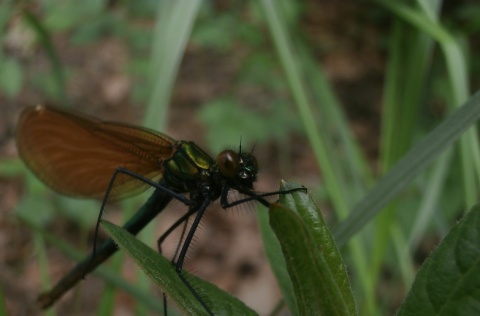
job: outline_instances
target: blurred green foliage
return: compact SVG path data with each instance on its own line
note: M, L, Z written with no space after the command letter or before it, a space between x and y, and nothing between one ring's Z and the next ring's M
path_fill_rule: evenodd
M2 70L2 74L0 77L0 85L1 89L7 96L12 97L16 96L19 93L23 83L23 74L21 65L14 59L3 57L0 62L0 67Z
M422 1L392 2L379 0L367 2L364 8L355 7L348 17L333 15L334 25L328 30L328 23L315 25L318 21L305 18L311 10L318 10L326 21L332 7L326 4L314 5L312 1L263 0L242 2L203 1L196 19L187 48L223 62L231 58L228 71L234 73L228 90L202 101L196 114L206 128L205 138L212 149L241 141L247 148L255 144L276 143L289 149L292 135L309 140L315 161L322 174L322 182L311 185L312 194L331 208L331 221L336 222L346 218L373 185L419 140L441 122L479 86L480 61L476 57L480 48L475 40L480 30L480 5L465 1L447 3ZM60 36L69 47L82 48L113 38L121 42L128 52L128 62L123 66L133 83L129 97L131 102L145 104L152 94L151 72L157 56L152 56L152 44L156 39L152 30L158 21L158 1L54 0L4 1L0 3L0 91L8 101L22 95L22 89L32 89L47 100L68 104L67 87L77 70L61 60L54 41ZM473 132L463 138L460 145L436 161L434 166L421 174L360 234L351 230L357 237L344 250L351 273L361 315L381 315L397 303L392 298L404 293L412 283L417 263L414 252L419 249L419 236L443 237L459 214L478 200L479 167L478 138ZM363 47L359 41L373 39L371 58L380 70L372 71L383 83L377 96L364 96L373 90L359 91L344 89L349 86L367 87L358 81L332 80L329 72L324 70L325 57L337 48L333 39L337 36L344 36L338 56L345 54L359 63L372 61L355 50ZM87 226L92 219L83 209L97 208L94 204L73 205L67 200L45 197L45 192L37 192L35 181L27 177L28 195L17 208L38 223L49 222L56 209L65 210L66 216ZM358 139L368 124L354 121L364 107L379 115L380 122L373 122L379 135L368 134L370 138L361 144ZM378 277L388 270L396 284L390 296L378 294L378 286L385 286ZM50 65L29 72L31 56L43 50ZM9 162L1 162L0 169L1 176L24 174L24 170ZM21 36L22 47L13 47L11 35ZM375 145L375 152L367 155L362 147L366 145ZM168 9L175 9L175 2L161 2ZM167 30L166 35L177 36L176 30ZM355 65L343 65L344 69L354 71ZM358 76L360 80L372 80L367 76ZM368 36L359 38L364 28ZM280 155L293 155L280 149ZM207 77L222 82L222 77ZM206 73L212 69L206 67L200 70ZM353 95L341 95L345 90Z

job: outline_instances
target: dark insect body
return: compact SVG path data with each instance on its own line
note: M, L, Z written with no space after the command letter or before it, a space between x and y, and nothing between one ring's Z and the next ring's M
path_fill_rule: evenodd
M186 279L182 272L185 256L202 216L211 202L219 198L223 209L254 200L268 207L269 203L264 197L280 194L287 194L304 188L258 194L252 188L257 178L258 164L253 154L240 151L224 150L214 160L193 142L175 140L164 134L145 128L123 123L101 121L92 117L52 107L37 106L27 108L22 112L17 129L17 145L20 155L29 168L46 184L59 193L75 197L103 199L96 228L96 233L107 201L119 199L139 193L152 186L156 190L142 208L123 227L135 235L168 205L171 199L176 199L188 206L188 211L160 237L158 245L175 229L186 222L191 216L195 215L193 222L178 250L175 266L179 277L209 314L213 315L211 310ZM117 247L109 240L97 247L95 243L92 255L81 262L51 290L41 295L38 300L40 307L47 308L78 282L87 273L93 270L115 252ZM228 193L232 188L248 197L231 202L227 200Z

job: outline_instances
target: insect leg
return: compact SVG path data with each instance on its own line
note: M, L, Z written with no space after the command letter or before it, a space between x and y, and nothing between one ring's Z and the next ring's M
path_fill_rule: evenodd
M202 203L199 207L193 207L192 211L194 210L198 212L187 235L176 264L176 271L179 277L185 285L198 301L205 309L209 315L213 316L213 313L200 296L195 290L192 286L182 274L183 266L186 254L193 237L207 207L210 203L210 199L206 197L205 198Z
M165 186L150 179L145 177L142 175L122 167L118 167L113 174L108 187L106 195L112 190L115 178L119 173L127 175L139 180L153 187L154 188L164 192L170 195L179 201L188 206L192 203L190 199L181 194L171 190Z
M229 202L227 197L229 188L228 186L224 186L221 196L221 205L224 209L228 208L247 202L255 200L261 203L268 208L271 203L264 199L264 197L281 194L287 194L299 191L307 192L307 189L303 187L299 188L295 188L287 190L282 190L264 193L259 194L254 192L250 190L239 190L239 192L243 194L248 195L248 197L241 199L235 201Z
M167 188L160 183L154 181L132 171L121 167L118 167L115 171L111 178L103 199L96 224L95 228L94 239L94 243L92 253L92 261L96 254L97 250L97 242L101 219L103 215L105 208L107 202L110 194L114 187L115 180L119 174L124 174L130 176L143 182L150 185L156 189L165 193L185 204L188 206L192 203L188 198ZM85 274L88 272L86 268Z
M168 230L163 233L157 241L157 246L160 253L162 252L161 250L161 246L164 241L176 228L187 220L192 215L198 211L198 209L194 208L190 210L169 227Z
M197 212L196 208L190 210L168 228L168 230L163 233L157 241L157 245L159 253L162 254L162 245L165 239L177 228L182 224L184 224L180 240L176 248L175 253L172 258L172 265L174 262L175 258L177 258L178 253L182 243L186 229L188 220L190 216ZM165 292L163 292L164 315L167 316L167 298Z
M100 245L95 256L90 255L81 261L57 282L55 286L48 291L41 294L37 299L37 303L40 308L45 309L49 307L80 281L88 273L93 270L119 249L111 239L110 239ZM135 235L142 229L166 207L171 200L171 196L162 192L155 191L149 199L122 228Z

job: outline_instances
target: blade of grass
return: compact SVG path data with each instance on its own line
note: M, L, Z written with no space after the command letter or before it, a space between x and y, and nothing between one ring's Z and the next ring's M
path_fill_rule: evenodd
M333 89L320 65L315 61L306 47L300 43L296 43L296 47L299 47L299 59L303 65L307 79L311 86L311 93L315 100L314 104L321 115L316 115L317 123L321 135L328 135L327 141L329 140L327 152L336 157L330 160L334 162L340 160L341 165L337 166L336 174L340 174L343 186L348 185L348 190L347 203L349 207L365 193L366 188L372 184L373 180L372 173L362 152L359 147L345 114L342 110L342 106L335 94ZM334 140L335 145L330 144Z
M356 204L348 218L335 227L334 232L337 243L340 247L343 245L378 213L402 190L435 159L465 132L469 127L473 126L480 117L480 92L477 92L461 107L457 110L425 137L411 148L407 154L388 172L381 178L373 189L369 191L365 197Z
M49 263L45 247L45 242L43 236L37 232L34 235L35 254L37 254L37 258L39 267L41 280L43 285L51 286L51 282L48 271ZM45 313L51 316L56 315L54 310L50 310Z
M433 218L436 210L439 206L439 198L442 192L442 189L446 180L447 171L451 162L452 154L452 150L447 150L446 154L442 154L432 171L431 178L426 187L419 210L416 214L416 217L412 220L413 226L409 234L408 243L400 255L405 255L406 252L413 252L418 246L421 237L427 229L429 225L433 222Z
M390 36L389 54L385 90L383 97L381 143L380 162L383 173L392 167L405 153L411 145L413 139L417 132L419 108L422 104L428 81L426 80L428 67L433 51L433 43L432 39L416 29L404 23L397 17L394 22ZM400 244L398 249L395 245L405 239L398 224L397 217L397 211L402 207L401 203L390 203L375 221L375 235L372 241L374 245L372 255L372 260L369 280L374 287L377 282L387 249L391 248L388 243L393 242L393 246L398 252L406 246ZM398 265L405 287L408 288L414 274L412 260L410 253L404 253L404 255L397 258Z
M40 20L32 13L28 9L24 9L22 13L25 20L32 28L36 33L38 37L40 42L45 50L50 61L52 65L53 75L57 88L58 98L64 106L70 106L70 101L66 89L66 79L64 70L61 62L56 52L51 39L48 31Z
M145 126L161 130L165 130L167 119L167 111L173 86L186 45L201 2L188 0L160 1L154 32L151 61L151 81L152 91L144 120Z
M377 2L393 12L406 21L434 38L439 44L442 49L444 56L449 79L452 97L450 104L452 108L460 106L467 98L469 94L469 86L466 59L458 42L455 36L451 34L442 26L438 20L430 18L431 12L418 10L408 7L402 3L382 0L376 0ZM478 188L476 184L480 181L480 147L477 134L473 130L468 132L462 139L460 144L466 205L473 205L476 200L476 192L478 192ZM429 6L422 6L421 9L428 10Z
M335 170L334 165L325 149L326 147L323 140L317 130L310 100L309 100L305 82L302 78L301 72L298 63L285 27L279 17L277 5L272 0L262 0L265 16L278 54L294 99L298 109L305 131L314 151L317 163L322 169L329 194L337 212L343 218L347 213L348 208L344 199L344 190L340 186L338 182L339 177L334 172Z
M271 34L274 43L293 97L297 106L302 122L304 128L315 155L318 164L321 168L323 173L326 189L333 204L335 212L342 218L346 217L348 213L347 196L345 188L341 186L340 177L335 166L333 155L329 155L327 143L317 129L310 101L308 97L307 88L299 67L298 59L295 53L285 26L279 16L277 5L273 0L262 0L263 9ZM360 278L364 278L368 275L365 254L365 252L358 241L354 240L349 246L353 255L354 266L357 271L356 275ZM372 288L363 287L361 293L366 297L361 301L365 301L369 309L370 314L378 314L374 311L376 307L374 298L375 294ZM360 285L363 286L369 283L365 280L361 280Z
M411 243L412 238L416 238L414 242L418 242L421 236L427 231L430 223L434 221L434 216L441 217L440 212L434 213L440 205L439 197L444 187L445 181L451 150L449 150L440 156L439 161L435 162L427 181L424 186L425 190L422 195L422 200L411 221L413 228L408 238L407 232L402 230L398 224L392 224L390 235L393 242L393 249L396 255L399 270L402 275L403 283L406 290L410 287L414 280L416 271L413 269L414 263L412 256L415 250L414 246L417 246Z
M150 80L152 88L151 94L143 121L145 126L160 130L166 130L167 114L173 87L182 57L196 17L201 1L182 0L177 1L163 1L158 4L157 13L153 37L152 50L150 62L152 70ZM154 240L155 231L153 225L148 225L141 233L140 237L144 240ZM145 274L139 274L139 286L147 289L149 285Z
M452 96L451 100L447 100L451 108L458 107L466 100L469 93L466 60L460 46L455 37L446 30L441 24L438 18L438 3L434 2L420 2L418 8L411 8L402 3L398 3L383 1L377 1L391 11L399 18L408 23L413 27L433 38L437 41L442 49L444 55ZM476 182L475 175L479 170L478 160L479 154L479 144L477 134L472 130L466 132L460 142L460 146L465 197L465 205L472 205L476 200L476 193L478 189ZM401 230L391 225L397 225L393 220L393 216L388 216L389 212L387 211L385 216L389 217L390 225L383 220L379 223L379 227L387 228L392 234L396 233L395 241L394 245L396 253L400 255L399 260L406 260L404 249L408 246L405 244L398 244L399 241L405 240L405 236L399 236ZM405 82L413 83L412 79L418 77L418 69L414 69L414 73L411 74ZM402 101L399 108L403 112L410 103ZM412 60L416 61L421 54L415 54ZM387 239L378 236L376 240L382 241ZM395 122L399 121L400 115L395 115ZM394 139L395 147L398 146L398 139ZM394 100L401 100L401 96L396 96ZM401 266L406 266L405 261ZM378 259L377 264L373 266L379 266ZM374 275L379 275L374 271ZM378 254L375 258L379 258ZM404 67L403 62L401 67Z
M0 315L7 315L7 310L5 301L5 297L3 288L3 284L0 283Z

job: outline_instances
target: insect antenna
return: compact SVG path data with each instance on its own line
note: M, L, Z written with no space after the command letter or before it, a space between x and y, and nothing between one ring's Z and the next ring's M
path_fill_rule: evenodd
M242 136L240 136L239 149L239 154L243 153L242 152Z
M253 154L254 151L257 143L257 141L255 141L252 147L252 149L250 153Z

